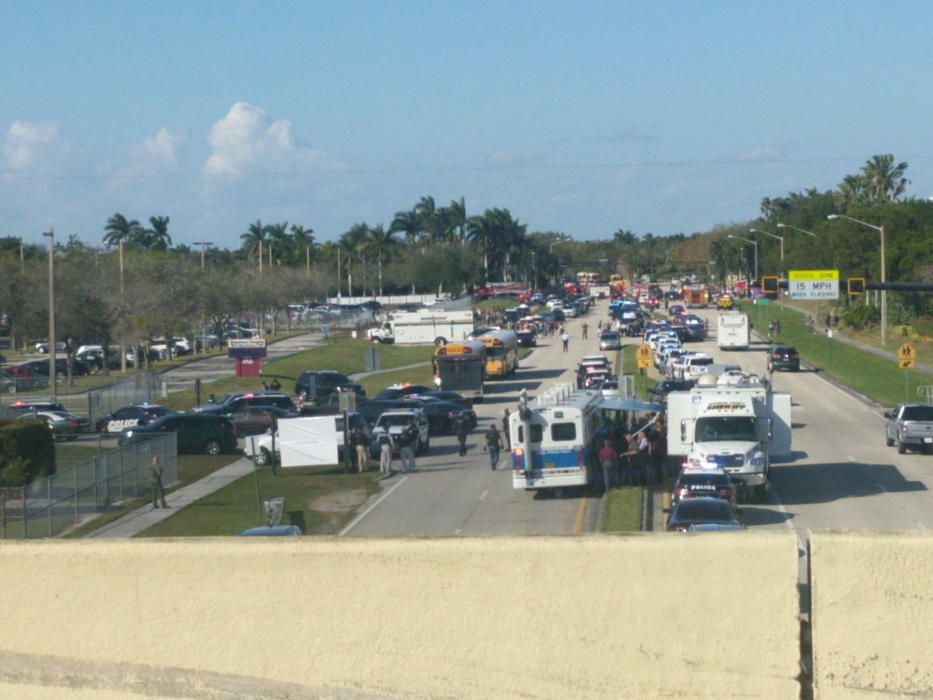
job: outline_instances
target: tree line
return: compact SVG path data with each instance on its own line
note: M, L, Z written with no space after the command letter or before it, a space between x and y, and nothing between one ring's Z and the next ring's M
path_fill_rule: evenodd
M471 216L462 197L440 206L428 195L384 223L355 223L335 241L317 242L312 227L286 222L247 224L237 249L172 245L168 216L151 216L148 227L117 212L105 222L101 249L72 237L56 244L56 312L59 337L94 340L141 338L189 330L203 323L336 294L370 296L384 293L462 291L493 281L525 281L539 288L555 282L562 275L584 270L659 278L689 274L718 283L736 276L754 277L755 247L741 238L757 242L758 273L784 275L792 269L839 269L841 275L880 279L880 246L877 232L843 219L827 220L829 214L841 214L886 228L887 279L913 281L933 278L933 203L907 195L907 165L889 154L872 156L856 174L844 176L836 188L822 192L815 188L762 199L759 218L690 234L658 235L648 232L638 234L621 227L604 240L578 241L559 231L532 231L506 208L492 208ZM46 336L47 310L44 248L10 237L0 239L0 312L19 338ZM932 313L928 295L896 295L894 319Z

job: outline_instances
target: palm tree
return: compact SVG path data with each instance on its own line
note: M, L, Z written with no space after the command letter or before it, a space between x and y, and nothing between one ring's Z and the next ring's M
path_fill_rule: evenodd
M121 213L116 213L107 220L103 242L109 247L124 243L134 242L137 238L142 230L140 224L137 220L127 220Z
M440 214L445 230L445 238L452 239L456 236L459 237L461 244L465 243L467 219L465 205L465 201L462 196L459 200L452 200L449 206L440 210Z
M905 161L894 165L895 158L892 153L883 155L875 155L863 166L862 171L865 181L865 185L871 200L876 203L896 201L906 190L906 186L911 181L903 176L909 164Z
M493 229L493 223L488 216L491 210L487 210L484 215L470 217L467 222L467 239L475 246L481 249L483 254L484 270L485 281L489 282L489 259L491 240L494 234Z
M867 178L862 174L856 175L847 175L843 180L838 187L838 192L836 196L837 205L840 209L845 210L850 206L864 204L867 198Z
M359 261L363 274L363 282L362 286L365 294L365 271L366 255L365 244L369 236L369 227L364 223L359 223L354 225L340 237L339 244L346 255L346 265L348 272L348 294L352 296L352 279L353 259L355 258Z
M171 217L163 216L154 216L149 219L152 228L142 231L141 241L143 248L166 251L171 245L172 239L168 232L168 225Z
M269 241L269 263L271 268L273 260L273 249L277 252L281 261L289 238L287 231L288 226L287 222L276 223L278 224L267 225L266 230Z
M413 210L418 214L421 232L425 233L430 240L435 243L444 239L444 228L443 221L436 207L435 201L432 196L423 196Z
M391 260L398 246L398 241L394 238L394 234L391 230L386 232L384 228L381 224L377 226L369 229L367 238L364 244L367 250L367 254L377 260L379 296L383 296L383 263Z
M297 225L290 226L291 237L292 263L302 259L310 261L315 246L315 242L312 229Z
M420 235L421 229L420 218L416 209L405 211L401 211L397 212L390 225L390 232L404 234L406 241L411 242L416 241Z
M268 228L263 226L259 219L254 223L249 225L249 230L241 235L243 242L242 246L248 258L253 258L261 253L263 243L267 240Z

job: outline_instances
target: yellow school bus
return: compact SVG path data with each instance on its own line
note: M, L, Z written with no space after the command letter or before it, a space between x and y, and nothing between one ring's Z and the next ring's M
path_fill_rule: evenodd
M486 349L486 357L485 368L486 376L490 378L500 378L508 376L518 369L518 343L517 334L510 330L495 330L480 335L477 339L483 343Z
M486 346L478 340L464 340L442 344L435 350L434 361L436 375L441 379L441 390L454 391L474 401L481 401L483 397L483 385L485 369Z

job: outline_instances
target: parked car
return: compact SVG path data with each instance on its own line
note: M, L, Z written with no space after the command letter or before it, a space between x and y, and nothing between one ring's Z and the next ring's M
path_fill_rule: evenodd
M703 497L689 498L679 501L669 516L666 529L673 532L685 532L703 530L721 530L725 531L734 530L742 530L746 527L740 522L734 508L728 500L704 496Z
M800 367L800 359L798 351L793 346L781 345L772 345L768 352L768 371L784 370L785 371L799 371Z
M49 354L49 343L48 339L43 341L40 341L35 344L35 350L40 353L45 354ZM66 344L62 341L56 341L56 352L64 352L66 349Z
M437 435L453 434L458 419L462 417L470 431L476 427L477 419L475 411L455 403L434 398L417 396L413 396L402 401L403 406L414 404L422 409L429 422L429 434Z
M300 417L299 413L275 406L248 406L231 414L230 418L236 430L238 438L265 433L272 429L274 424L278 419Z
M374 396L373 399L389 400L402 398L413 395L422 395L434 389L420 385L409 385L401 385L391 386L381 391Z
M693 380L673 379L665 379L658 383L649 393L651 397L652 401L665 401L669 392L688 391L697 383Z
M519 345L523 347L536 347L536 335L535 331L528 329L521 329L516 332Z
M707 469L685 468L680 473L672 489L671 501L674 506L683 499L702 497L709 497L718 498L728 501L734 508L736 504L736 489L728 474L723 469Z
M211 455L236 452L238 448L235 428L229 418L218 415L185 413L167 415L148 424L124 429L119 436L117 443L121 446L152 438L162 434L174 432L177 436L178 453L202 453Z
M0 370L0 387L5 392L14 392L31 391L44 388L48 386L48 378L36 375L23 365L6 366Z
M255 392L234 392L226 396L218 402L210 402L195 409L196 413L228 416L243 410L248 407L261 406L274 406L289 411L296 411L295 402L290 397L279 391L257 391Z
M105 416L98 420L95 426L96 432L117 434L128 428L145 425L171 413L170 409L157 404L142 403L119 408L111 414Z
M416 454L422 454L430 448L430 429L428 420L423 410L417 407L398 408L385 411L378 419L372 432L372 438L370 450L372 458L378 458L380 450L378 439L380 433L387 432L392 436L397 436L412 423L416 426L418 433L417 443L415 449Z
M255 452L252 456L256 465L263 466L270 464L274 453L275 461L279 462L281 454L278 431L263 435L255 440ZM357 412L348 412L346 418L350 431L360 429L368 441L372 440L370 428L364 418ZM344 415L333 415L335 423L337 442L338 448L344 445Z
M471 399L467 399L457 392L445 390L431 390L413 395L420 397L429 397L458 404L464 407L468 408L472 407L473 403Z
M89 419L64 411L40 411L26 413L18 418L21 420L37 420L46 424L52 432L55 441L74 441L82 434L88 432L89 424Z
M351 380L345 375L333 370L321 370L317 371L305 371L298 377L295 387L295 394L305 403L320 404L327 401L332 394L342 391L351 391L360 396L365 396L365 391L361 385Z

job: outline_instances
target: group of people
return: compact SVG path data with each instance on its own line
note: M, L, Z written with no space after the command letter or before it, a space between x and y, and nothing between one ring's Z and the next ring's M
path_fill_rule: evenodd
M273 377L273 378L270 384L264 380L261 383L262 389L265 391L273 390L272 391L281 391L281 384L277 377Z
M781 325L779 320L771 320L768 324L768 331L770 336L775 337L779 336L781 331Z
M624 419L619 414L616 419L606 424L596 435L596 460L602 471L604 489L608 492L614 486L655 483L663 480L666 458L666 443L663 423L647 427L628 435Z
M387 474L395 472L392 466L394 456L397 450L401 463L401 471L407 473L416 472L415 455L419 437L417 425L411 423L397 434L393 434L388 431L380 431L377 437L377 444L380 450L379 465L380 472ZM358 432L363 444L355 443L359 462L358 472L365 471L368 463L368 447L365 436L362 431Z

